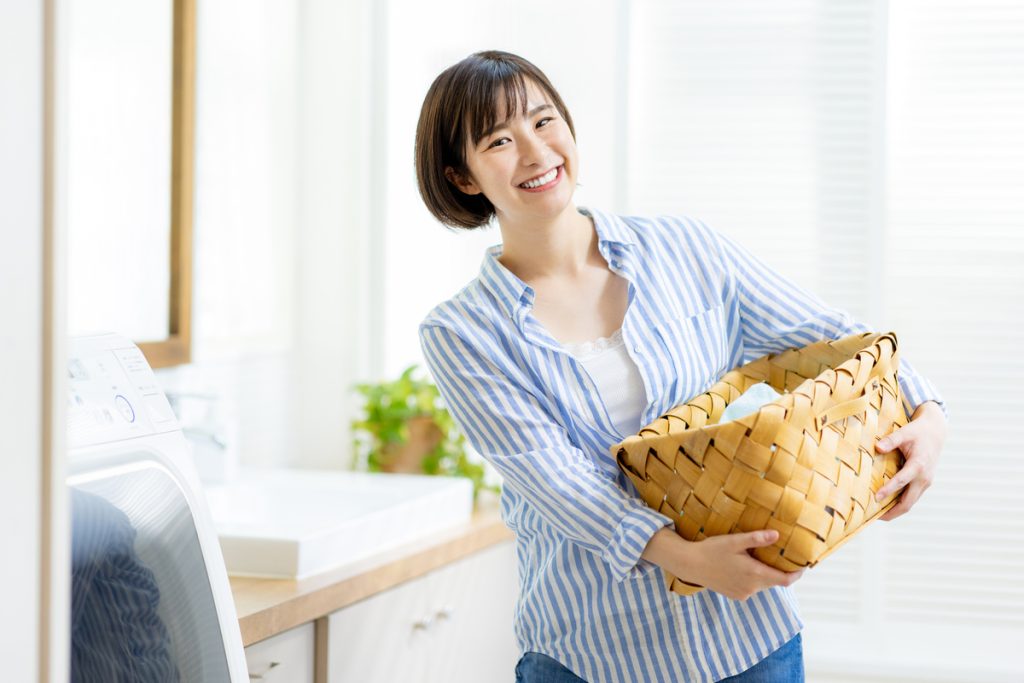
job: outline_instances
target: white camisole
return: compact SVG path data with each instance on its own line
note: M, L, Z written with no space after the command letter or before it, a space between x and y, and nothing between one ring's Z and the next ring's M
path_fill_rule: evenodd
M599 394L607 409L612 422L622 437L635 433L642 427L641 418L647 402L643 383L637 366L628 355L620 327L612 335L591 341L572 344L564 342L563 347L583 365L597 386Z

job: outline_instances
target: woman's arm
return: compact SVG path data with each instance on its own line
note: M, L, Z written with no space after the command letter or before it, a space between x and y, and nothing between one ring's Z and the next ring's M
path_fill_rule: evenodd
M700 238L713 243L721 255L726 273L726 304L738 307L741 339L745 349L744 362L769 353L774 353L826 339L836 339L855 333L877 331L853 318L845 311L828 305L818 297L773 269L733 240L702 223L697 223L703 232ZM900 358L899 380L907 414L912 414L923 403L933 400L946 414L946 408L940 394L930 382L916 371L905 358Z
M727 273L727 299L734 298L739 309L740 329L746 351L753 357L828 338L833 339L854 333L872 331L870 327L852 319L846 312L828 306L820 299L770 268L731 239L701 224L706 231L705 238L717 241ZM879 519L890 521L909 511L933 481L940 453L946 437L947 409L937 389L902 357L899 366L899 381L909 422L877 443L877 450L888 453L899 447L906 460L904 467L879 491L880 500L894 491L905 487L899 503Z
M672 523L671 519L650 508L596 466L581 450L572 444L566 431L550 416L533 394L507 377L491 359L446 326L423 324L420 328L421 345L427 365L450 412L471 445L503 476L505 485L527 501L552 526L575 543L603 557L619 581L636 577L655 569L655 565L641 559L641 554L656 531Z

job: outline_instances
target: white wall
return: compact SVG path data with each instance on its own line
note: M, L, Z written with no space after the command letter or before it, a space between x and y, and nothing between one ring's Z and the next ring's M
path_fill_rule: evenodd
M351 386L374 377L379 364L379 352L371 340L379 338L379 309L373 253L380 241L375 229L373 175L378 164L374 150L376 139L372 40L374 3L367 1L340 3L330 0L307 0L302 4L300 33L300 114L299 207L295 311L294 376L291 404L296 408L293 439L298 445L296 465L346 468L350 460L349 422L358 408Z
M0 577L5 615L19 615L19 619L4 619L0 627L0 661L4 662L5 678L26 681L37 680L39 655L41 515L40 498L42 450L41 429L42 298L43 152L43 15L41 3L6 3L0 6L0 91L5 92L0 129L0 189L3 199L0 221L0 320L0 377L0 449L4 454L0 468L5 493L0 497L0 516L20 523L7 525L4 535L4 557L18 559L0 564Z
M0 518L7 521L3 536L4 563L0 564L0 583L5 618L0 626L0 657L5 681L65 681L68 674L69 557L62 459L52 454L62 453L63 376L64 294L60 234L54 227L61 219L45 211L47 189L57 182L46 159L52 148L47 144L47 114L56 115L48 89L56 62L52 48L53 17L47 10L57 3L29 2L0 4L0 149L0 334L0 480L5 484L0 500Z

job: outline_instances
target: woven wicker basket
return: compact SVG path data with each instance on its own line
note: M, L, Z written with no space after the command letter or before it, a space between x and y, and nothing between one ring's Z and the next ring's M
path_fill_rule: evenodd
M673 409L611 449L612 455L637 488L646 504L675 520L675 531L690 542L716 535L773 528L780 533L775 545L753 549L756 559L786 572L814 566L897 502L899 491L876 503L873 495L904 465L901 453L876 454L875 442L907 422L897 377L898 357L896 334L864 333L765 356L729 372L707 392ZM718 425L726 406L754 384L765 382L784 395L751 415ZM703 588L666 573L672 591L689 596Z

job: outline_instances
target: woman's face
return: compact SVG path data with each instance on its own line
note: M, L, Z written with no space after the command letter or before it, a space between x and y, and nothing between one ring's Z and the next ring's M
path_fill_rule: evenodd
M576 145L568 125L549 98L532 81L526 80L526 90L528 98L525 116L517 112L512 119L508 119L503 104L498 112L496 127L475 144L467 143L466 158L469 176L461 179L449 171L448 176L460 190L468 194L482 193L494 206L498 219L503 224L556 217L570 205L578 174Z

